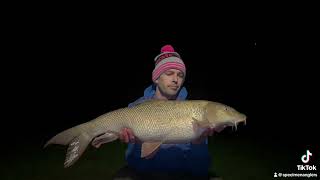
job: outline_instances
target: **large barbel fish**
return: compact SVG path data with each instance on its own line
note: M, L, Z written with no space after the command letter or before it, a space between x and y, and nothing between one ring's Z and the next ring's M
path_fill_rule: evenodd
M102 115L88 122L76 126L66 130L56 135L47 142L44 147L46 147L50 144L54 144L69 145L64 163L64 167L68 167L72 165L78 160L85 150L90 142L93 144L101 144L110 142L118 139L121 129L126 128L130 128L138 139L142 142L141 155L142 158L146 157L159 148L161 144L169 144L188 143L195 139L199 138L201 134L208 127L220 129L229 126L237 126L238 122L246 122L246 116L233 108L217 102L202 100L185 100L181 101L175 100L149 100L132 107L128 107L115 110Z

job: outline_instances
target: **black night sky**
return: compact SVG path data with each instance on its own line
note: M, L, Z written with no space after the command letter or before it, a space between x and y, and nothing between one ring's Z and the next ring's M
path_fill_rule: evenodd
M147 21L131 18L109 19L77 17L71 15L67 17L50 16L43 18L35 16L21 20L11 31L12 41L8 44L11 48L4 89L5 114L8 114L2 126L7 136L6 143L19 147L18 142L35 145L40 147L55 134L65 129L90 120L104 113L123 107L143 95L143 91L151 82L151 73L154 67L153 60L163 45L171 44L181 56L187 66L187 75L185 85L189 93L189 99L202 99L222 102L235 108L247 115L247 126L240 126L237 134L249 137L261 143L265 141L272 142L276 145L291 145L303 150L310 146L314 148L320 143L316 140L318 115L318 108L315 104L319 101L317 84L315 59L313 55L315 48L315 36L308 24L297 22L272 22L256 17L233 17L221 19L215 17L199 20L195 19L182 21L175 19L176 24L157 21L151 25ZM297 29L297 26L306 28Z

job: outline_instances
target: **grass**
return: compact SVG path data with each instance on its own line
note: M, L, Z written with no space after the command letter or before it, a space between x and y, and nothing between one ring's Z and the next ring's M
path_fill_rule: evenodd
M26 145L20 150L15 152L11 152L12 156L5 158L9 161L5 164L2 160L1 167L4 173L1 173L0 180L14 179L47 180L68 179L81 180L88 179L92 180L109 179L125 163L124 156L126 145L117 141L103 145L100 149L96 149L90 146L76 164L68 168L63 168L63 164L65 156L66 147L56 145L52 145L43 150L42 145ZM280 147L273 144L244 137L236 136L231 136L217 135L209 139L209 149L213 158L213 164L210 171L222 176L225 180L244 179L248 180L253 179L273 179L273 173L277 171L295 170L296 163L293 162L295 158L285 146Z

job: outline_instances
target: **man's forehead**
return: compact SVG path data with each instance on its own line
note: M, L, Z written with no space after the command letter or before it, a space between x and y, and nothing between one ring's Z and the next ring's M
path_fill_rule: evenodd
M172 68L173 69L169 69L164 72L170 72L183 73L181 70L176 69Z

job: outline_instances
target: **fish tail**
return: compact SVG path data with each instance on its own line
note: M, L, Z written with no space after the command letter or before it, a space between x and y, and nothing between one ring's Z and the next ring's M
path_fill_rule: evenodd
M86 123L66 130L58 134L52 138L45 144L44 148L51 144L69 145L67 151L66 157L64 165L65 168L70 166L76 162L78 160L94 137L94 134L85 130L91 125Z
M68 129L61 132L53 137L48 141L47 142L44 146L45 149L48 145L53 144L67 145L76 137L80 135L87 125L86 123Z
M68 147L66 156L64 164L65 169L66 168L74 164L81 156L91 141L93 137L88 134L89 133L84 132L83 133L76 137L70 142Z

